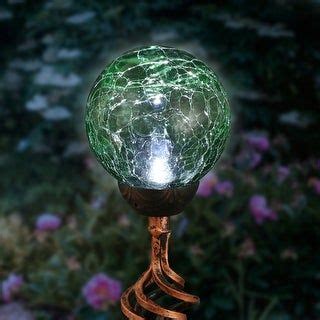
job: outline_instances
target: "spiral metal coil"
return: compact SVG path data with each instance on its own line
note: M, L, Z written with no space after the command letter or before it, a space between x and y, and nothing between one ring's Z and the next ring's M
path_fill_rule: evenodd
M123 294L121 298L121 308L124 315L131 320L162 320L169 319L186 320L187 316L183 311L193 304L199 303L199 298L183 291L185 280L176 273L170 268L168 260L168 247L170 234L168 217L149 217L149 230L152 236L151 245L151 262L148 269L133 286L127 289Z

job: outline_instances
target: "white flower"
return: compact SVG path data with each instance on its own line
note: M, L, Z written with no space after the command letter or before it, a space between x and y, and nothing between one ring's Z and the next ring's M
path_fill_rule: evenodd
M68 60L69 59L73 59L79 57L81 55L81 51L77 49L71 49L61 48L57 53L57 58L60 59L64 59Z
M71 114L65 107L61 106L55 106L42 112L42 116L47 120L53 121L57 121L64 120L71 117Z
M294 110L289 112L280 114L279 118L279 122L290 125L302 128L304 128L306 127L313 122L315 122L309 116L301 114L302 113Z
M252 90L239 90L234 93L237 97L238 98L250 100L254 101L257 100L263 100L267 98L267 95L261 92L256 91Z
M53 62L57 60L68 60L77 58L81 55L81 51L77 49L72 49L62 48L59 50L56 48L54 48L50 47L46 49L43 54L43 60L47 62Z
M257 26L257 33L261 36L269 37L273 38L288 37L293 37L294 35L295 34L291 31L284 28L281 24L270 25L264 24L259 25L261 26Z
M14 69L22 70L28 72L34 71L40 68L42 64L41 63L39 60L25 60L25 61L21 59L16 59L12 61L9 66Z
M37 42L35 40L31 39L30 39L23 42L17 47L18 51L22 52L25 51L36 48L37 46Z
M24 0L8 0L8 3L11 4L17 4L24 3Z
M3 20L7 20L11 19L13 15L12 14L10 11L3 9L1 10L0 11L0 21Z
M16 149L18 152L22 152L26 150L30 145L30 141L27 139L21 139L17 145Z
M57 60L56 53L56 49L52 47L48 47L44 52L42 56L43 60L46 62L53 62Z
M85 153L87 150L87 145L84 143L80 141L73 141L67 146L63 154L64 157L68 157L77 155Z
M90 20L96 15L95 12L91 11L86 11L88 12L85 12L73 15L67 18L66 22L70 24L82 24L89 21Z
M54 36L52 34L48 34L46 35L42 38L41 42L46 45L51 45L55 40Z
M153 41L157 43L159 42L163 42L173 40L178 38L178 35L176 31L174 30L170 30L171 29L167 30L162 30L154 32L151 35Z
M47 108L48 106L48 102L46 97L42 95L38 94L36 94L33 98L26 103L26 109L30 111L40 111Z
M46 3L44 8L47 9L63 9L68 8L72 5L72 1L66 0L61 1L57 0L52 0L54 1L49 1Z
M225 24L225 26L231 29L242 29L244 28L254 30L257 34L261 36L274 38L287 37L294 37L294 33L292 31L285 29L284 25L278 24L271 24L265 23L248 18L239 16L233 16L229 14L214 14L214 19L221 21Z
M65 76L59 73L51 66L43 66L41 69L35 76L34 82L39 85L48 85L60 87L74 87L80 84L81 80L81 78L77 75L73 73L71 73Z
M10 70L5 73L4 78L3 85L7 88L11 90L17 90L22 84L22 78L19 73L12 71L11 72Z

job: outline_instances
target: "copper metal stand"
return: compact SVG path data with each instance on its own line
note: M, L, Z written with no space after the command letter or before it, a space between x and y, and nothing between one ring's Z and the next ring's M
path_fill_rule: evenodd
M199 302L199 297L183 292L184 283L184 279L181 277L170 268L168 260L168 246L170 234L168 217L149 217L149 230L152 236L151 243L151 262L148 269L135 284L124 292L121 299L121 307L124 314L128 319L135 320L148 320L153 319L157 320L172 319L184 320L188 318L182 311L189 306ZM157 303L159 301L170 300L171 300L170 304L166 307Z
M125 291L121 299L121 307L124 314L129 320L164 320L169 319L186 320L188 316L183 312L191 305L199 302L199 297L183 292L184 279L177 274L170 268L168 260L168 251L169 239L171 232L169 229L169 216L180 213L192 199L198 188L198 183L178 188L159 190L137 188L119 182L119 189L122 195L131 206L139 213L149 217L149 231L151 235L151 263L147 270L134 285Z

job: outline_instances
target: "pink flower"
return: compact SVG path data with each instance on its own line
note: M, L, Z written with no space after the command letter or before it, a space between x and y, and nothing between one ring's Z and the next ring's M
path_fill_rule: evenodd
M85 285L82 290L82 292L88 304L92 306L95 310L102 310L107 308L109 304L114 303L120 299L122 289L120 288L122 287L120 282L102 273L99 273L91 278Z
M45 213L41 215L37 218L36 225L37 230L42 231L48 231L55 230L59 228L61 224L61 219L57 216L53 214L49 213Z
M90 170L94 169L96 163L93 157L91 156L87 156L89 157L85 157L84 160L84 164L87 169Z
M254 151L250 153L250 157L249 168L253 169L257 167L261 162L262 158L262 155L259 153Z
M215 184L217 183L217 179L216 175L212 172L210 172L200 180L199 189L198 187L197 195L200 197L208 197L213 194Z
M236 157L235 161L236 161L237 166L244 168L247 168L252 169L256 167L260 164L262 160L262 156L261 153L251 149L243 149Z
M313 178L309 179L309 184L312 188L313 187L315 193L319 195L320 195L320 179L316 178Z
M265 197L261 195L255 195L250 198L249 205L250 211L255 220L257 224L261 224L266 220L276 220L277 218L277 213L270 209L267 205L267 201Z
M277 174L278 182L281 183L286 180L286 179L290 174L290 169L286 166L279 166L277 172Z
M91 207L94 209L100 209L104 206L106 201L106 197L102 195L98 196L96 196L96 197L92 199L91 203Z
M23 277L14 273L13 273L9 275L9 277L5 280L4 280L1 287L2 291L2 297L5 302L9 302L12 301L14 295L19 292L20 289L23 284Z
M224 180L226 181L222 181L215 184L214 189L218 194L223 195L227 197L232 197L234 189L234 186L232 182L228 180Z
M267 151L270 147L270 143L268 137L262 134L260 134L251 133L247 135L246 140L247 142L250 146L258 151L263 152Z

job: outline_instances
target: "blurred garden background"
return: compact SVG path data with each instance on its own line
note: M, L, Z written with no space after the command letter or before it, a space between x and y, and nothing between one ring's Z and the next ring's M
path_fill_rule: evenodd
M187 289L201 297L201 306L190 312L190 319L259 320L320 320L320 139L320 107L319 103L320 73L320 1L275 0L271 1L208 1L156 0L150 1L76 0L2 0L0 6L0 133L0 280L1 286L0 319L87 320L122 319L119 309L119 296L122 290L134 282L148 264L149 236L146 230L146 219L135 214L120 197L115 180L106 174L89 151L84 129L84 110L88 93L93 82L104 66L123 51L142 45L157 44L172 46L187 50L206 62L215 69L229 94L233 118L233 129L228 148L214 171L205 177L192 204L171 222L174 232L171 258L173 267L188 280Z

